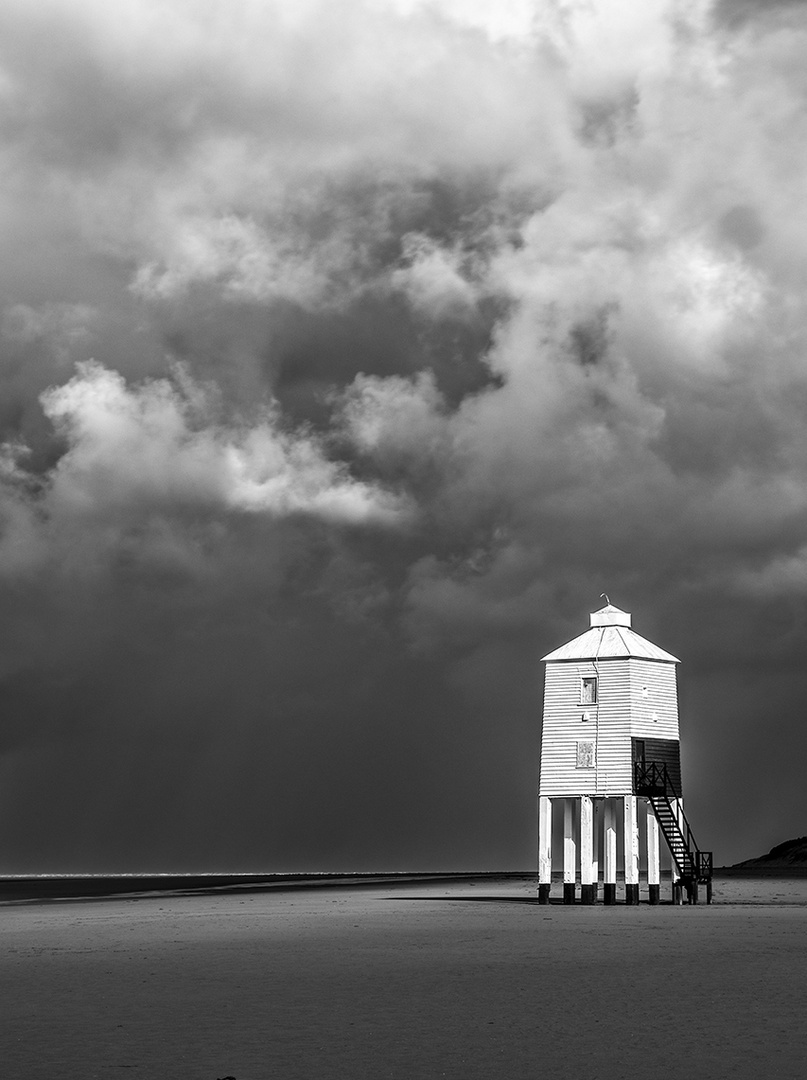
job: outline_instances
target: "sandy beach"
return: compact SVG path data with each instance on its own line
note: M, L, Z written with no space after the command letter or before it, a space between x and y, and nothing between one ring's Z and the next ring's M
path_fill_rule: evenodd
M520 880L388 885L4 905L0 913L0 1006L4 1020L3 1075L28 1080L159 1077L169 1080L263 1080L538 1077L598 1080L670 1075L682 1069L702 1079L801 1078L805 1071L804 993L807 968L807 892L805 881L718 882L711 907L538 907L531 880Z

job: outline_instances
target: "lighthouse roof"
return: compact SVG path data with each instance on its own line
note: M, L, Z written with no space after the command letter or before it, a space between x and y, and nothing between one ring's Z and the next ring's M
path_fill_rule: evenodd
M628 658L646 659L674 663L680 662L677 658L636 633L631 627L631 615L608 603L604 608L590 615L591 625L589 630L543 657L543 661L565 661Z

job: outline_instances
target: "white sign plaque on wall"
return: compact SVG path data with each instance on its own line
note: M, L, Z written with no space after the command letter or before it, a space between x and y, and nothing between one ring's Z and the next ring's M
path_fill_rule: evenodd
M593 741L577 741L576 767L592 769L595 767L595 747Z

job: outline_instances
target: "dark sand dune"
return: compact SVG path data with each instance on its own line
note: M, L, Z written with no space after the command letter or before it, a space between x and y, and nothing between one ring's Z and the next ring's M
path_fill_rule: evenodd
M775 846L765 855L749 859L724 869L725 875L762 875L807 876L807 835L786 841Z
M3 1075L39 1080L139 1077L166 1080L321 1080L553 1078L612 1080L687 1072L706 1080L804 1077L804 973L807 968L807 905L802 882L760 883L750 904L743 901L740 882L719 883L712 907L537 907L531 881L524 880L340 888L6 905L2 910L0 996L4 1030Z
M725 867L721 867L715 872L724 878L746 877L751 878L776 877L778 878L799 877L807 878L807 837L803 836L786 841L776 845L766 854Z

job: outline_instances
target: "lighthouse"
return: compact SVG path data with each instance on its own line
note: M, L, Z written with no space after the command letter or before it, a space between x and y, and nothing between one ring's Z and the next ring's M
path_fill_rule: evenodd
M581 903L594 903L602 880L604 903L615 903L618 875L623 875L627 904L639 903L640 866L646 867L649 903L659 903L662 841L669 851L673 882L673 900L698 902L698 884L705 883L707 903L711 901L712 853L699 850L684 812L681 777L676 668L680 660L633 631L631 615L610 603L590 615L590 626L584 633L543 657L546 668L538 798L538 902L549 903L553 864L553 831L556 835L555 851L562 852L563 900L574 904L579 881Z

